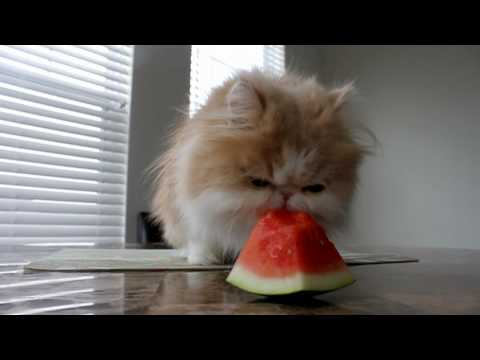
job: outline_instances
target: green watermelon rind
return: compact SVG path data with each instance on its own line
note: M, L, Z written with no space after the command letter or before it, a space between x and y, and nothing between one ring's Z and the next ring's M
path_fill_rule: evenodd
M331 272L327 273L311 274L299 272L295 274L286 277L278 278L261 277L248 270L240 264L236 264L228 276L226 280L230 284L249 292L260 295L287 295L302 292L316 292L323 293L333 291L345 287L354 283L355 281L348 268L342 271Z

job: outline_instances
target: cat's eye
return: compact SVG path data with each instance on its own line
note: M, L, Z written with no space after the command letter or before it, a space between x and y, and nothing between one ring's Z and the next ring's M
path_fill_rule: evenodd
M314 185L307 186L301 189L303 190L301 191L314 193L319 193L325 190L325 186L322 184L316 184Z
M254 186L258 188L262 188L267 187L271 185L269 181L263 179L257 178L250 178L250 183Z

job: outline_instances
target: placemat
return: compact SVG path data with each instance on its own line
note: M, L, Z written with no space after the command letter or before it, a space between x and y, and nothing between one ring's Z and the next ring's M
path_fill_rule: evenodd
M59 251L25 265L25 268L35 270L62 271L139 271L146 270L153 271L176 270L194 271L217 270L227 270L231 269L232 265L192 265L188 263L186 257L182 256L179 250L127 249L64 249ZM360 265L394 263L416 262L419 260L394 254L355 253L339 251L348 266Z

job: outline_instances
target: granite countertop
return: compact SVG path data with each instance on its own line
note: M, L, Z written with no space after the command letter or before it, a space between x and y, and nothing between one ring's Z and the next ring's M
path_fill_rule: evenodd
M357 252L397 253L418 258L421 262L415 263L371 265L352 267L352 272L357 281L352 285L338 291L310 298L288 300L252 295L233 287L225 282L228 271L179 271L91 272L56 272L23 270L23 265L59 249L18 246L0 246L0 314L232 314L425 314L480 314L480 250L368 247L352 247L346 250Z

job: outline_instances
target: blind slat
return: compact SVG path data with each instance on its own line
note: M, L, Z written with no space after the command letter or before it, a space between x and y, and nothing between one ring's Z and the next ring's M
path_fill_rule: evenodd
M5 121L12 122L17 124L33 126L55 131L62 131L70 134L81 135L104 140L122 143L125 144L127 140L126 134L119 132L104 130L106 129L87 127L78 127L78 124L70 122L50 121L47 119L16 115L17 114L5 113L0 107L0 120Z
M104 151L108 151L114 153L125 154L126 150L125 144L106 141L84 138L79 138L71 136L65 132L64 134L58 133L53 134L40 132L41 128L35 129L27 129L15 126L15 123L4 123L0 113L0 132L4 136L7 134L42 140L55 142L69 147L74 145L85 148L85 151L95 152Z
M105 57L110 60L114 60L117 63L124 64L122 65L130 66L131 64L131 60L127 57L114 52L109 51L108 48L103 48L107 51L102 50L102 47L89 45L78 45L79 48L83 49L92 53L100 56Z
M15 224L38 225L74 225L121 226L124 224L124 220L123 216L106 215L78 214L47 213L41 212L12 212L0 211L0 224Z
M54 51L57 51L64 54L72 56L99 66L104 67L109 70L123 74L129 76L130 74L130 67L126 66L108 60L101 57L93 56L88 52L84 51L79 51L77 47L69 45L43 45L46 47Z
M39 187L47 189L68 190L82 191L95 192L105 194L114 194L123 195L125 192L125 188L123 185L115 184L92 182L94 183L86 182L82 182L73 180L69 180L65 178L54 178L52 175L45 178L38 175L19 173L4 172L0 174L3 185L13 185L33 187Z
M121 236L111 237L113 236L81 236L71 237L67 236L55 237L51 236L39 237L22 237L18 236L12 237L0 237L0 244L3 243L10 244L13 242L17 244L42 245L59 244L65 244L65 246L69 246L70 244L89 245L93 246L97 244L118 244L123 242L123 237Z
M67 236L71 237L80 236L123 236L123 228L116 226L90 226L88 225L82 226L52 225L26 225L22 224L20 225L0 225L0 243L2 237L52 237Z
M71 124L77 128L104 129L108 131L124 134L129 130L126 124L111 121L107 120L99 121L88 118L84 118L63 114L41 109L37 109L31 106L16 103L6 100L0 98L0 113L6 120L14 117L23 118L23 121L30 121L26 119L38 119L40 124L42 122L59 123L63 123L65 126Z
M92 175L101 174L102 172L115 174L113 175L120 176L124 177L126 170L125 165L120 163L110 163L106 161L99 161L94 159L59 157L52 153L46 153L42 152L34 153L30 153L29 150L13 147L9 147L5 150L0 147L0 159L5 159L19 161L32 162L38 165L55 166L73 168L83 173L87 172L87 173ZM85 179L91 179L86 177Z
M17 162L13 162L2 158L1 153L0 154L0 172L14 172L33 175L58 177L77 180L94 181L104 183L118 184L120 185L125 184L125 176L120 174L106 173L83 171L73 168L71 170L67 168L54 168L37 163Z
M101 194L97 194L84 192L62 191L53 191L49 189L37 188L33 189L27 188L29 189L8 185L0 185L0 198L14 199L55 201L92 203L116 205L124 205L124 196L119 195Z
M27 52L28 53L39 56L53 62L69 66L73 68L77 68L86 72L100 76L127 86L129 85L129 78L124 75L94 66L77 58L72 57L58 52L43 46L31 45L10 45L10 47Z
M123 55L130 56L132 55L132 49L125 46L119 45L105 45L107 48L111 50L119 53Z
M5 48L7 51L2 53L2 48L0 45L0 54L4 55L6 58L41 69L45 70L51 73L60 75L104 88L120 93L127 94L128 92L128 83L124 83L108 78L103 75L99 75L82 69L77 61L77 65L73 63L65 64L65 60L58 63L54 63L54 57L49 53L46 54L41 52L41 47L36 46L32 47L27 45L9 45ZM30 54L35 56L24 56Z
M67 70L57 64L54 64L50 62L43 62L31 56L24 56L32 53L32 52L24 49L20 49L10 46L0 45L0 57L6 58L21 64L26 65L43 70L51 74L56 74L75 80L82 82L85 86L94 85L100 88L108 89L112 91L124 94L128 94L128 87L117 82L114 82L105 78L103 80L90 76L86 75L79 71ZM71 79L66 81L72 81Z
M98 118L103 119L107 119L122 122L126 122L126 115L124 114L115 113L108 111L94 110L76 105L63 102L27 93L12 89L6 88L0 83L0 95L11 97L27 101L34 103L51 107L56 108L60 110L66 110L77 113L91 115ZM1 83L1 74L0 76L0 81Z
M68 91L92 97L116 102L122 105L127 102L127 96L122 94L115 93L107 90L102 91L81 85L61 79L49 76L26 69L21 69L21 71L16 67L11 64L1 63L0 61L0 72L12 76L18 76L22 79L25 79L52 87L61 89L68 92Z
M58 201L46 202L18 199L0 198L0 211L23 212L38 212L56 214L92 214L93 216L102 215L113 215L124 216L124 210L122 206L118 205L107 205L97 204L93 205L85 204L75 204Z
M59 111L54 111L37 107L30 105L25 104L6 99L0 98L0 108L5 108L28 113L42 116L50 118L55 119L63 120L75 123L84 124L94 126L102 126L103 123L108 123L110 127L116 128L120 131L125 130L125 125L121 123L115 122L110 121L99 118L100 119L94 119L91 117L79 116L82 114L75 115L71 114L63 113Z
M0 133L0 146L8 146L33 151L41 151L47 153L51 153L57 156L73 156L78 158L82 158L90 160L105 161L113 163L125 164L126 160L126 155L122 154L104 151L88 151L70 147L66 147L53 143L45 144L47 143L40 143L35 139L16 137L12 138L11 135Z
M101 97L82 94L53 86L49 86L49 84L42 84L35 81L38 79L13 76L0 72L0 81L9 84L36 91L66 99L80 103L89 105L106 111L125 116L126 112L121 108L119 103Z

